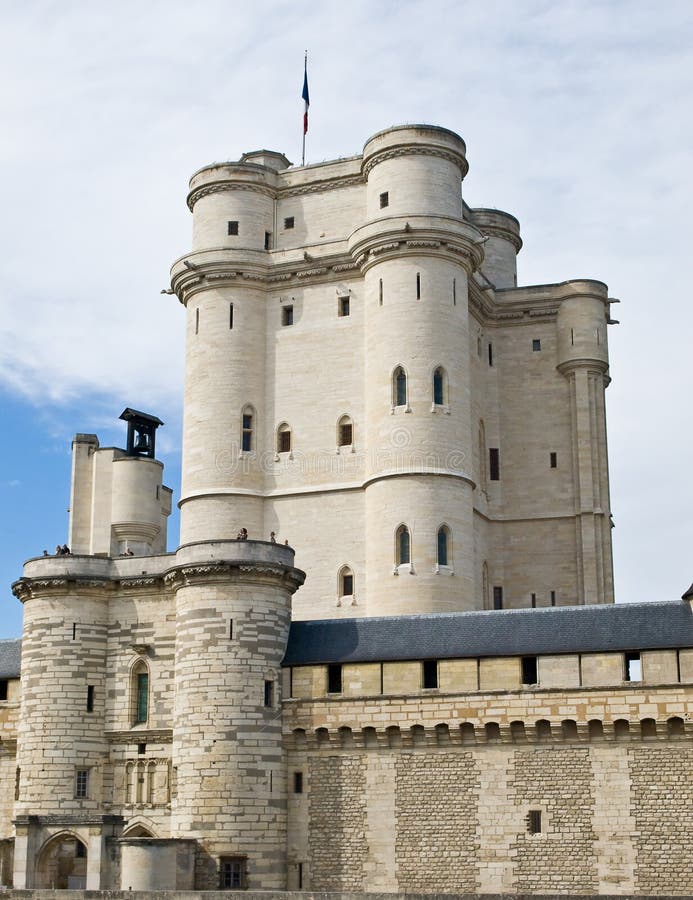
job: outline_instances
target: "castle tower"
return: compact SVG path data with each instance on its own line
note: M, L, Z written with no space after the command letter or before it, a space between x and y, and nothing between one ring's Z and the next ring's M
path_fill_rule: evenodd
M467 172L464 143L453 131L425 126L407 126L378 133L364 145L363 168L366 184L366 223L352 233L348 245L364 276L367 473L365 503L366 571L370 615L473 608L474 604L469 352L467 279L482 260L481 234L462 218L461 180Z
M281 736L281 664L289 635L291 596L303 580L303 573L293 568L293 550L282 545L247 540L180 548L176 567L166 578L176 597L175 698L173 728L173 762L177 775L177 794L171 806L171 837L198 840L196 887L204 889L230 887L275 890L286 889L286 828L287 788Z

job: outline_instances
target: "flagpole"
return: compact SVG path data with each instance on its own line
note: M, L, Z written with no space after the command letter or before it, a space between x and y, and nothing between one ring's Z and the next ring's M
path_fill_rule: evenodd
M305 155L306 135L308 128L308 115L309 99L307 75L307 51L306 49L304 60L304 80L302 94L302 98L304 102L303 131L302 142L302 166L305 166Z

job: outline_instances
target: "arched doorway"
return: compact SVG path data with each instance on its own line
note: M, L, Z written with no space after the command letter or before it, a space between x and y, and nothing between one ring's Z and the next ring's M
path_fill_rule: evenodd
M87 857L87 846L73 834L61 834L50 839L44 846L39 855L37 869L37 887L44 889L73 889L78 890L86 888Z

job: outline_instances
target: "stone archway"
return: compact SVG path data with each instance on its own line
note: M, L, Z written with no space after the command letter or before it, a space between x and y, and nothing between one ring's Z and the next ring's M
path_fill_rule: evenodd
M154 837L153 833L148 828L141 824L136 824L123 831L123 838L150 838Z
M78 890L86 888L87 857L87 846L73 834L63 833L53 837L44 845L39 854L37 865L37 887L41 889L74 889Z

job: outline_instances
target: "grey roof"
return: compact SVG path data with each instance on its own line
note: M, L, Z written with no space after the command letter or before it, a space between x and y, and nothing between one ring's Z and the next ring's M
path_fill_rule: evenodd
M18 678L20 674L21 639L2 639L0 642L0 678Z
M633 651L651 649L693 647L693 616L689 603L677 602L577 606L534 609L487 611L336 620L296 621L292 622L284 666L295 666L324 663L554 654L607 651Z

